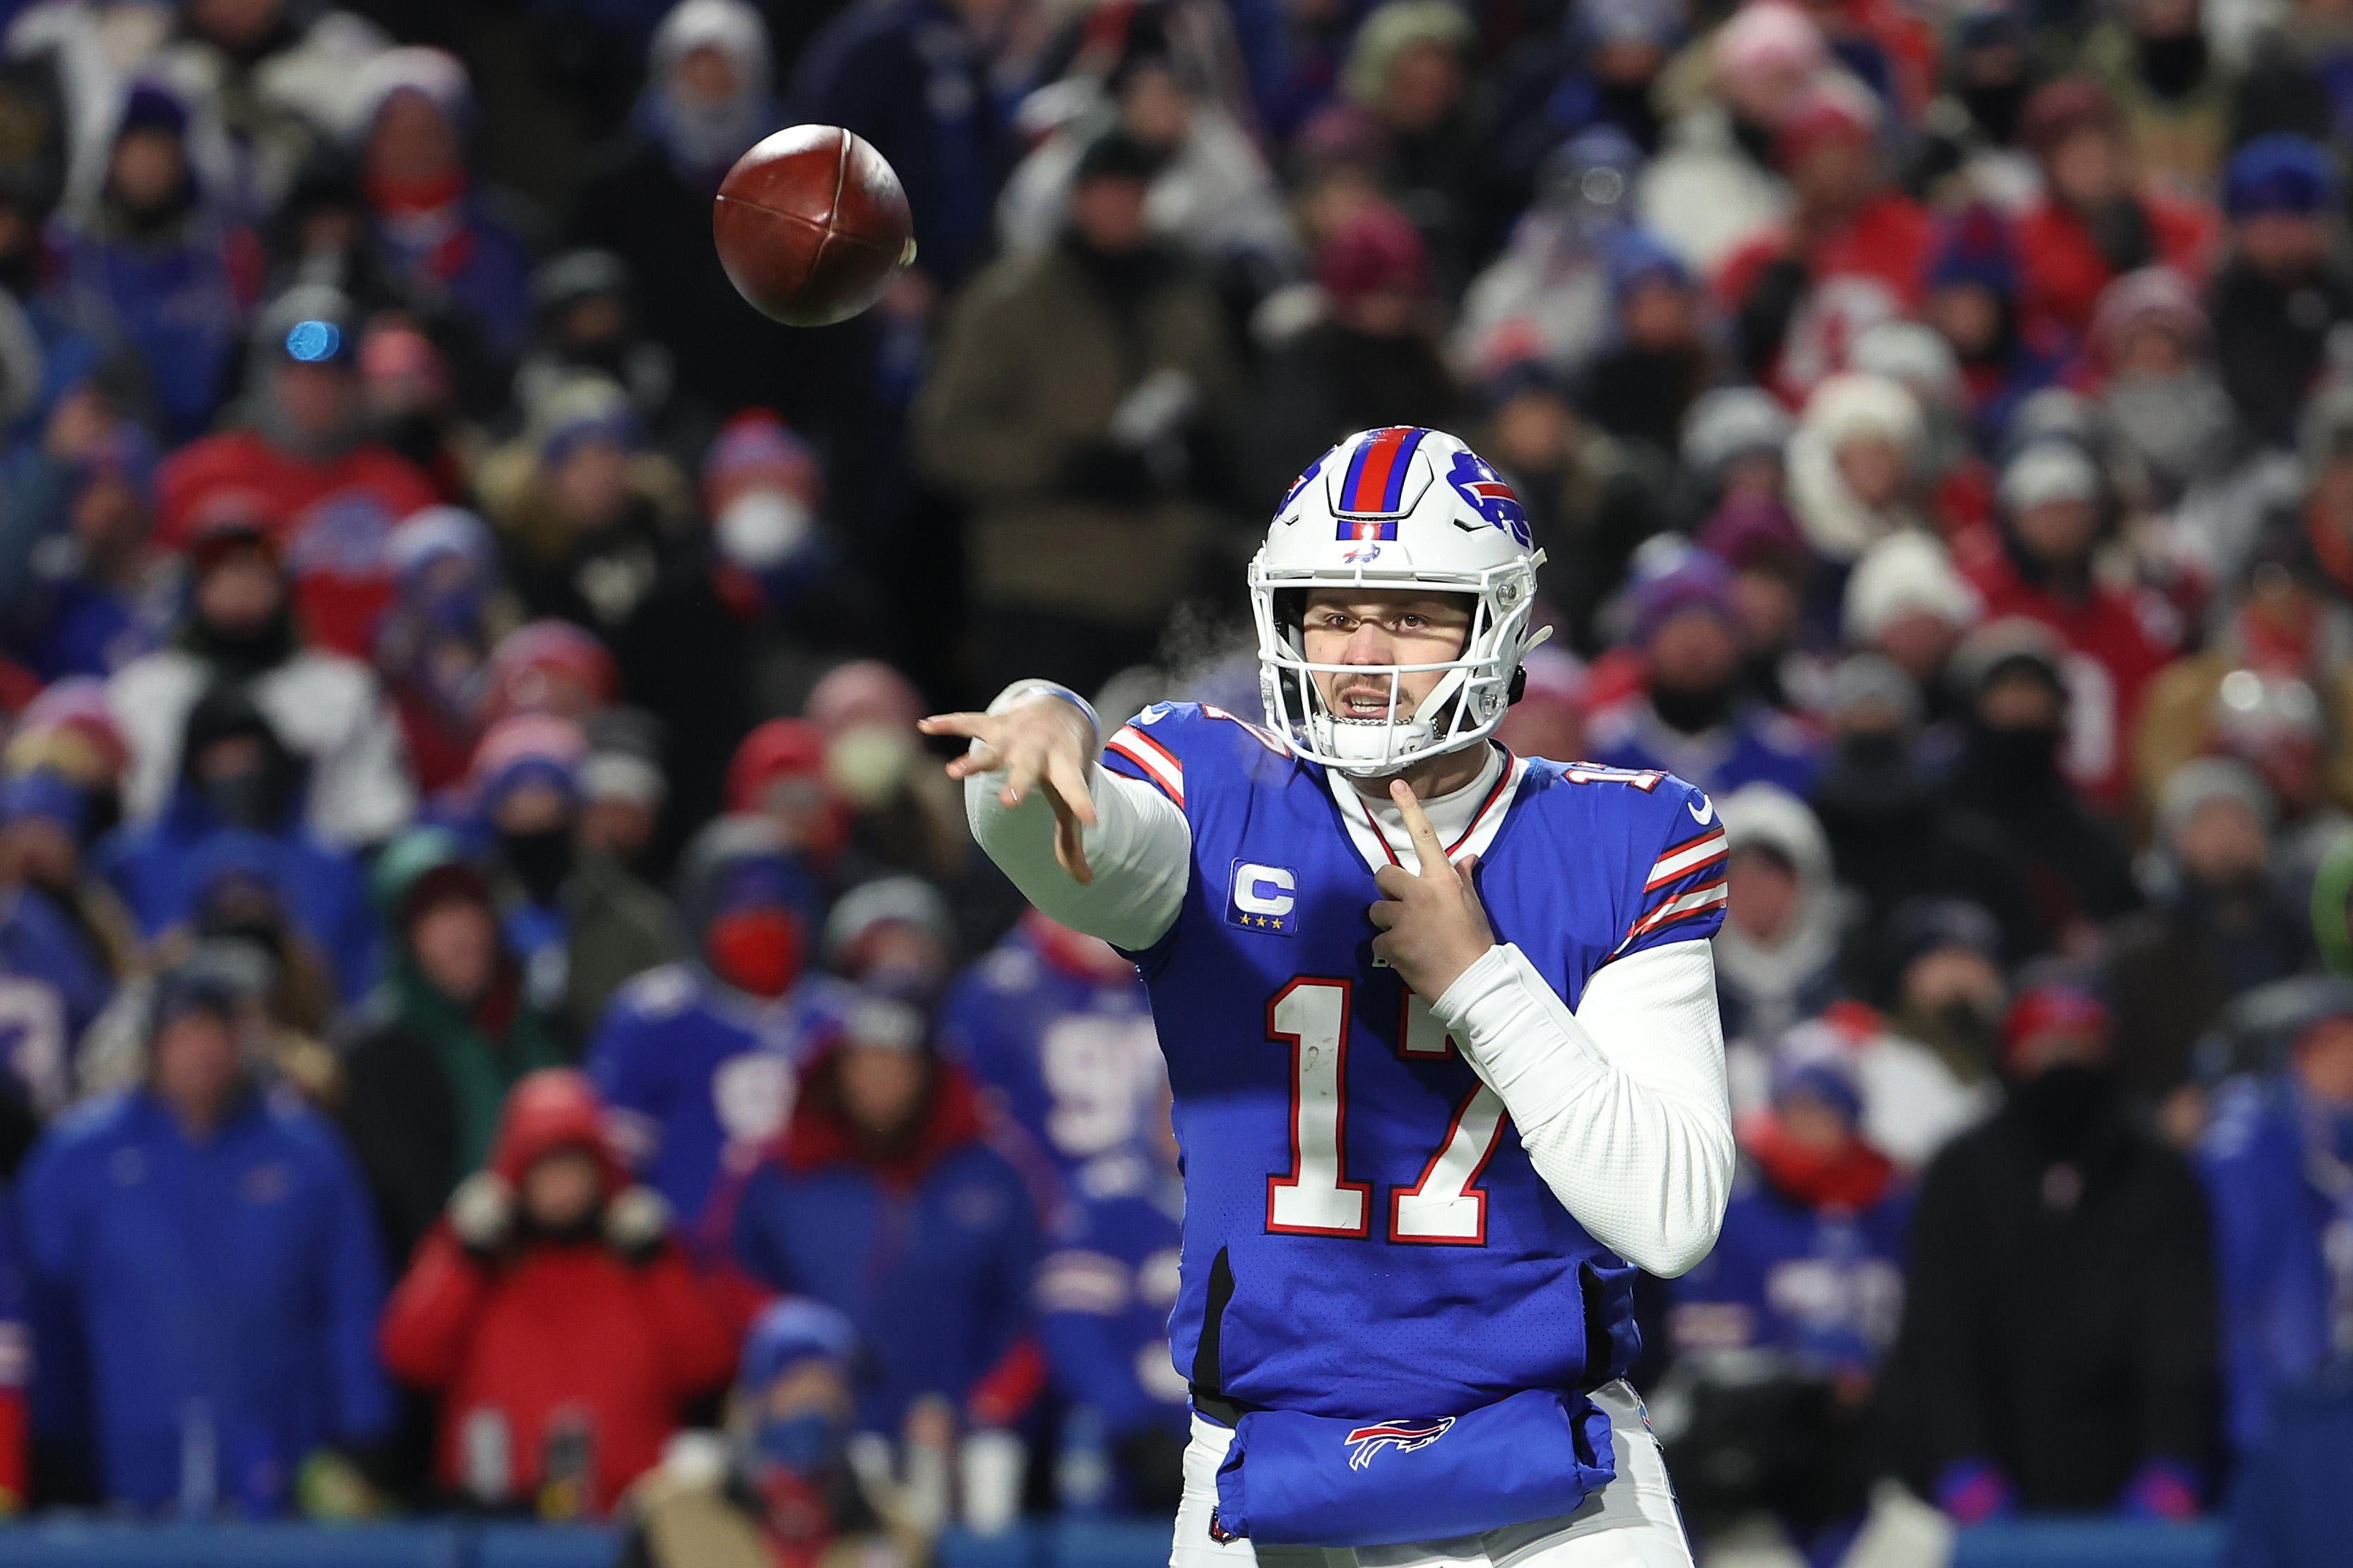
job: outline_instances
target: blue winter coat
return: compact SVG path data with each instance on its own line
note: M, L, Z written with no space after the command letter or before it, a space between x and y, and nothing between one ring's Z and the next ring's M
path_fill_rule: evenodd
M962 1407L1024 1341L1040 1231L1038 1206L1015 1165L984 1139L976 1093L957 1069L943 1065L923 1130L907 1156L883 1166L863 1160L827 1085L828 1063L818 1064L779 1154L754 1170L739 1196L731 1228L736 1258L752 1276L783 1291L815 1298L847 1314L858 1327L867 1356L858 1414L863 1427L896 1434L911 1403L935 1394Z
M385 1285L373 1217L357 1169L330 1124L291 1100L251 1092L211 1139L193 1142L163 1103L142 1088L90 1101L51 1127L30 1155L18 1193L36 1344L36 1431L88 1457L110 1501L142 1510L223 1508L264 1516L284 1509L297 1467L321 1446L367 1444L388 1432L395 1406L374 1348Z

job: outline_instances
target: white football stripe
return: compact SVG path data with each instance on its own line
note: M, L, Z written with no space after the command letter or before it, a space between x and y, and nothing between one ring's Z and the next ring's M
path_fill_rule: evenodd
M1725 833L1719 828L1660 858L1654 865L1645 888L1653 888L1684 875L1724 857L1726 852Z

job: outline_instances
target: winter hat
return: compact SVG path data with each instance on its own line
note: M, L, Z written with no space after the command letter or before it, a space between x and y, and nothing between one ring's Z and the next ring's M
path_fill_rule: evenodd
M109 701L106 682L97 677L71 675L50 683L20 713L0 760L12 773L49 767L85 789L109 788L119 782L129 767L129 752Z
M1894 973L1899 975L1916 960L1931 952L1958 948L1976 953L1999 965L2002 943L1999 923L1981 905L1965 899L1915 897L1901 901L1889 917L1890 952Z
M2116 278L2102 289L2094 310L2090 336L2096 352L2111 361L2118 356L2129 336L2146 325L2167 329L2193 348L2206 341L2210 329L2209 318L2194 289L2180 275L2163 266L2152 266Z
M2167 776L2158 794L2155 826L2159 842L2178 850L2181 837L2202 810L2219 801L2235 802L2249 813L2268 832L2275 820L2276 805L2269 789L2246 763L2225 757L2203 757L2180 764Z
M464 561L469 577L481 577L496 574L497 546L488 527L477 514L455 505L436 505L413 513L393 530L386 546L387 564L405 587L422 582L447 560Z
M1841 620L1847 641L1859 645L1873 644L1896 620L1912 614L1926 614L1958 628L1974 624L1982 610L1982 600L1954 566L1942 542L1928 533L1907 530L1892 534L1866 551L1847 581Z
M1833 719L1842 718L1862 708L1875 708L1892 714L1901 727L1908 729L1919 721L1922 707L1919 688L1909 674L1884 655L1866 652L1853 654L1840 662L1830 673L1823 694L1821 710Z
M1796 427L1796 421L1773 395L1754 386L1735 386L1712 389L1696 399L1683 417L1679 453L1684 465L1703 476L1714 477L1740 457L1764 452L1781 455Z
M629 299L632 280L626 261L613 251L598 248L577 248L557 255L536 268L530 282L533 310L543 320L559 315L581 302L602 298Z
M706 452L701 472L705 509L715 516L736 493L748 489L771 488L784 489L816 506L821 495L822 477L815 450L774 414L765 409L751 408L733 416L720 430Z
M2037 158L2047 161L2062 144L2083 131L2094 130L2116 135L2123 134L2124 121L2116 100L2102 85L2085 77L2070 77L2051 82L2037 90L2028 100L2020 119L2019 142Z
M781 778L802 778L823 781L825 770L825 736L816 726L801 719L781 718L764 721L746 735L730 761L725 776L725 794L729 811L740 813L758 812L763 794L770 784Z
M813 1300L788 1297L770 1303L754 1320L744 1340L737 1376L737 1386L745 1392L763 1391L785 1374L806 1363L821 1360L848 1364L858 1350L858 1335L850 1319L833 1308Z
M193 1016L206 1016L234 1028L267 987L266 967L235 958L225 943L205 943L188 957L156 978L149 1002L147 1035L151 1040L176 1022Z
M487 819L515 792L533 784L552 787L567 801L576 802L580 795L580 769L587 749L585 735L577 721L548 713L525 713L501 720L486 732L475 749L467 775L480 816Z
M1834 1055L1808 1052L1800 1056L1786 1057L1777 1062L1771 1076L1770 1100L1777 1111L1795 1099L1811 1099L1840 1114L1851 1128L1860 1125L1862 1114L1862 1096L1852 1067Z
M2019 1048L2036 1038L2054 1033L2095 1035L2105 1040L2113 1022L2109 1008L2089 985L2071 977L2047 979L2023 989L2011 1006L2001 1029L2002 1052L2007 1064L2015 1067Z
M2017 452L2002 468L1995 496L2000 506L2012 515L2038 506L2061 501L2097 503L2105 492L2101 470L2080 445L2061 438L2034 442Z
M357 355L359 316L351 300L340 290L325 284L307 283L290 288L261 311L249 341L253 357L266 363L352 364Z
M1810 76L1821 68L1829 56L1821 32L1803 8L1786 0L1757 0L1739 8L1715 33L1711 48L1716 73L1729 84L1757 83L1777 76Z
M843 895L834 907L825 925L821 945L826 963L838 965L876 927L889 923L916 926L952 948L955 939L955 921L943 892L920 877L903 875L882 878L861 885Z
M1370 107L1385 94L1392 68L1399 57L1417 45L1431 42L1465 56L1477 42L1475 26L1462 9L1448 0L1387 0L1366 17L1351 44L1341 73L1344 94L1356 104Z
M2336 175L2327 153L2313 141L2292 132L2281 132L2258 137L2240 146L2224 169L2222 205L2232 219L2271 215L2313 216L2320 213L2330 204Z
M1917 402L1933 410L1964 410L1971 400L1959 362L1948 340L1923 322L1907 320L1889 320L1873 323L1856 336L1848 353L1848 367L1853 371L1885 377L1907 388Z
M1795 521L1786 507L1772 498L1744 492L1728 497L1701 527L1696 539L1700 547L1722 561L1735 573L1759 570L1804 573L1811 558Z
M1635 179L1647 161L1641 149L1622 128L1603 121L1577 132L1546 155L1536 175L1536 205L1557 211L1578 211L1588 215L1586 221L1597 229L1625 209Z
M586 801L615 800L656 808L668 795L668 782L661 766L665 728L655 715L636 708L608 708L591 716L585 724L588 748L580 773L582 795Z
M678 904L691 929L701 930L722 914L754 908L786 908L798 917L804 931L820 929L823 913L821 890L802 860L793 854L777 825L766 816L735 813L713 819L694 836L681 857L678 882Z
M592 635L571 623L554 618L530 622L505 635L492 651L490 663L490 704L498 716L557 710L576 705L590 712L610 702L617 689L617 669L610 655ZM585 719L586 710L570 716Z
M1908 451L1916 451L1923 440L1923 424L1919 406L1912 393L1902 384L1884 376L1857 371L1832 375L1820 384L1807 402L1800 429L1833 454L1852 441L1874 437L1885 439Z
M1800 797L1778 785L1757 781L1736 789L1717 801L1729 852L1736 855L1746 849L1765 849L1789 866L1806 888L1825 888L1832 872L1830 846L1817 816Z
M1841 142L1868 145L1878 133L1881 111L1870 90L1842 73L1821 73L1795 97L1776 127L1774 156L1782 168L1788 169L1822 146Z
M1691 271L1681 257L1650 231L1630 226L1612 237L1606 250L1607 274L1613 300L1622 306L1629 297L1644 285L1657 281L1683 290L1694 287Z
M1952 669L1957 686L1974 696L2000 679L2023 667L2064 698L2068 690L2063 673L2062 647L2053 633L2042 623L2015 615L1989 622L1970 632L1955 652Z
M883 660L869 658L851 660L834 667L816 682L804 704L804 715L829 742L860 726L880 724L911 730L925 711L920 692L903 674Z
M733 64L749 97L755 99L767 93L771 66L771 47L766 27L757 9L741 0L682 0L664 16L649 42L649 79L665 81L685 56L700 48L716 48Z
M1566 23L1571 37L1590 45L1650 44L1665 49L1678 42L1687 26L1687 15L1683 0L1577 0Z
M33 820L49 821L78 840L87 816L89 804L86 792L62 773L44 767L9 776L0 785L0 826Z
M1671 619L1687 610L1697 609L1712 613L1727 625L1737 625L1737 614L1732 595L1731 573L1722 561L1704 550L1692 549L1672 566L1636 584L1630 594L1630 640L1636 648L1646 648L1658 631Z
M1939 228L1927 270L1926 286L1930 290L1975 284L2003 301L2015 298L2019 285L2019 263L2013 237L2006 217L1990 206L1972 205L1944 223Z
M608 378L595 374L565 377L532 411L532 433L543 463L549 468L559 467L582 446L599 441L630 450L636 446L641 434L636 410L623 389Z
M411 91L423 97L461 134L472 125L473 94L465 66L454 54L427 46L401 46L377 53L360 68L352 94L356 111L351 124L360 137L370 133L386 104L396 94Z
M1426 246L1418 229L1386 204L1367 206L1338 226L1319 247L1315 260L1318 284L1334 302L1349 303L1377 293L1399 293L1419 298L1430 292L1430 264Z
M117 138L142 130L159 131L175 138L185 137L188 130L190 116L187 104L169 84L149 77L134 79L126 91L115 129Z

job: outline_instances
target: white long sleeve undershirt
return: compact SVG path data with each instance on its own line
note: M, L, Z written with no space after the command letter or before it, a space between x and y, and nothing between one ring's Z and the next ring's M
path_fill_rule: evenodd
M1736 1163L1711 952L1705 942L1685 940L1609 962L1592 976L1574 1014L1514 945L1499 943L1481 957L1432 1005L1482 1079L1502 1099L1533 1165L1563 1206L1599 1241L1649 1272L1672 1277L1692 1268L1715 1243ZM1001 772L966 780L966 811L976 839L1033 905L1060 923L1132 951L1150 946L1175 924L1191 871L1191 833L1183 811L1154 786L1088 763L1098 821L1084 835L1092 883L1078 883L1055 860L1053 812L1038 792L1010 810L1000 803ZM1471 785L1424 804L1441 839L1452 840L1486 797L1499 757ZM1385 800L1366 800L1373 820L1393 845L1409 845L1399 813ZM998 712L1035 692L1027 683L1008 689L990 710Z

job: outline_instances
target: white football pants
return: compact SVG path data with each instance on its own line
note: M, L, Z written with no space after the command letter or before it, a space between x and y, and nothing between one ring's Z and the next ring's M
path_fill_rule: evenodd
M1230 1430L1196 1415L1184 1463L1185 1487L1176 1522L1170 1568L1692 1568L1693 1557L1682 1529L1660 1445L1649 1427L1640 1398L1627 1382L1619 1379L1589 1396L1611 1419L1616 1462L1615 1479L1570 1515L1471 1535L1413 1544L1348 1548L1272 1546L1255 1549L1248 1539L1219 1543L1208 1529L1217 1500L1216 1474L1233 1436Z

